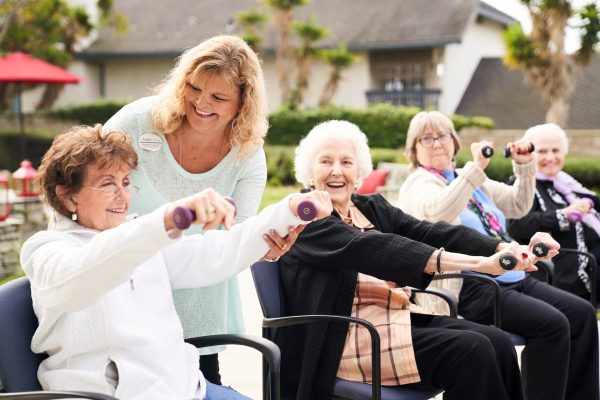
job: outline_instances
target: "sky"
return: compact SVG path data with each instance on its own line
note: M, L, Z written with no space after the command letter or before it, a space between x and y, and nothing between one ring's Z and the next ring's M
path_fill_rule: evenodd
M522 4L520 0L482 0L491 5L497 9L507 14L520 21L525 32L529 32L531 28L531 23L527 8ZM574 52L577 48L576 32L572 31L567 33L566 46L567 52ZM574 8L578 8L593 1L595 1L598 7L600 7L600 0L572 0L571 2Z

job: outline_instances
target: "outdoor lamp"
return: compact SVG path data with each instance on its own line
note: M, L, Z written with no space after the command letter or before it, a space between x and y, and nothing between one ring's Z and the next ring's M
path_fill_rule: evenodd
M34 180L37 175L37 170L33 168L31 162L28 160L22 160L20 168L15 171L12 176L13 180L13 187L16 192L17 196L24 197L35 197L39 194L35 191L34 184Z
M0 171L0 222L6 220L10 213L10 208L9 191L8 180L6 176Z

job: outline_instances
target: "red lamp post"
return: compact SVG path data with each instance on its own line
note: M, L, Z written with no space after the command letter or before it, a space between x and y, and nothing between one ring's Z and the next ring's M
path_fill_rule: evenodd
M37 175L37 170L33 168L31 162L27 160L22 160L20 168L15 171L12 176L13 180L13 187L17 195L21 197L36 197L39 193L36 192L34 185L34 180Z
M6 176L0 171L0 222L5 221L8 217L10 213L10 204L9 191L8 180Z

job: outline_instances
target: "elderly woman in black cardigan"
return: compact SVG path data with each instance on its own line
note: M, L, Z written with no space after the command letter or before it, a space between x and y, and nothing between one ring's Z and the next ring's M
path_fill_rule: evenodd
M332 215L307 227L298 238L296 244L280 261L282 296L287 314L335 314L365 318L377 325L382 341L382 384L390 386L400 385L437 387L445 390L444 399L523 399L523 393L515 350L508 335L499 329L463 320L425 314L409 301L410 291L406 286L425 288L436 271L455 270L473 270L497 275L504 271L499 265L500 254L511 253L518 259L517 270L534 270L536 258L526 246L505 243L460 226L419 221L387 203L380 195L363 196L352 194L362 178L370 173L372 166L366 137L356 125L343 121L328 121L313 128L296 150L296 178L306 186L328 192L334 206ZM277 340L282 350L282 384L285 396L298 399L329 399L335 377L362 382L371 382L369 341L364 330L345 324L312 324L302 329L281 329ZM555 255L559 245L546 234L537 234L534 240L544 240Z
M565 157L568 152L569 143L565 131L555 124L549 123L529 128L522 139L535 144L535 157L538 171L536 175L536 191L533 205L529 213L520 220L508 220L508 231L517 240L526 240L537 230L542 230L550 233L564 248L572 248L592 252L600 261L600 199L596 193L585 188L575 179L563 171ZM589 262L588 258L566 253L558 255L553 261L555 266L555 285L589 300L591 288ZM597 277L597 294L600 290L600 273ZM579 218L572 218L575 213Z

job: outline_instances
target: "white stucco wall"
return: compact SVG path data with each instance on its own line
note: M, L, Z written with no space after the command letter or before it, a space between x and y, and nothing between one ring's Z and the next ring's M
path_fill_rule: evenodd
M365 93L370 88L370 82L368 60L368 55L360 52L358 61L353 64L350 68L342 72L342 79L339 85L338 90L332 101L336 104L359 108L367 106L367 101ZM309 82L309 87L305 99L304 104L310 107L317 106L321 94L324 86L329 76L331 67L321 62L316 62L311 67ZM280 93L273 55L268 54L263 57L263 70L267 92L267 98L269 110L276 110L281 104ZM292 85L294 84L295 74L290 74Z
M120 100L133 99L153 94L152 89L158 84L174 65L174 60L166 58L145 58L109 59L105 61L105 98L112 100ZM333 101L334 103L357 108L365 107L367 103L365 92L369 89L371 83L369 74L368 55L363 53L352 67L342 73L342 80ZM82 82L77 85L67 85L56 103L56 108L75 103L86 103L95 101L101 98L100 93L99 68L96 64L79 60L70 65L70 71L83 78ZM309 106L316 106L329 75L330 67L321 62L312 65L308 92L304 103ZM280 104L280 95L274 63L274 57L268 53L264 58L262 63L266 86L269 110L275 110ZM26 110L31 111L39 96L39 92L34 91L27 95Z
M439 110L445 113L454 113L473 74L482 57L503 57L506 51L502 38L503 29L500 24L486 20L479 22L474 18L468 25L461 43L446 46L443 58L444 74L442 81L442 94L439 101Z

